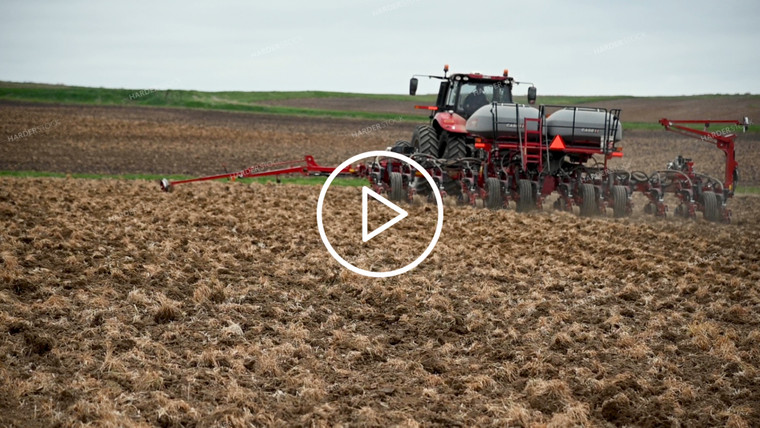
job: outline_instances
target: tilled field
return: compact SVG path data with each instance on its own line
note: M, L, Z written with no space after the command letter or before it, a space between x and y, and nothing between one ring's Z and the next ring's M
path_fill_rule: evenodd
M730 201L735 220L731 225L643 217L639 199L632 219L588 218L548 211L527 215L447 206L442 236L432 255L413 272L390 279L370 279L351 274L329 256L318 235L315 214L319 187L215 182L178 187L174 193L160 193L157 184L143 181L0 178L0 426L67 426L85 424L108 426L334 426L404 426L613 425L760 426L760 211L760 197L739 196ZM55 120L58 124L45 133L0 143L0 169L113 173L211 173L312 154L322 163L335 165L360 151L382 148L411 133L412 124L387 123L360 138L350 135L374 124L366 121L311 119L182 110L24 105L3 103L0 112L0 132L10 135ZM621 167L654 171L678 154L693 155L699 169L721 177L721 153L698 141L673 138L663 132L628 132ZM379 270L391 269L393 261L413 259L420 247L389 233L382 251L366 263ZM737 154L744 182L760 183L758 137L750 134L741 139ZM335 248L363 250L354 215L330 216ZM332 188L330 206L360 210L357 188ZM411 217L430 215L430 206L407 206Z
M152 183L137 181L5 178L0 180L0 335L0 420L4 426L70 424L191 426L232 425L460 425L704 425L758 426L760 394L760 297L757 286L760 276L760 197L740 197L734 201L738 224L716 225L700 221L584 219L565 213L517 214L448 206L442 238L432 255L415 271L393 279L375 280L352 275L329 257L316 232L315 208L319 187L207 183L161 194ZM358 209L355 189L336 189L338 200Z
M258 115L212 111L130 107L80 107L0 102L0 170L22 170L115 174L138 173L199 175L238 170L285 160L301 159L311 153L320 164L333 166L360 152L383 149L400 139L409 140L416 124L407 122L352 120ZM631 131L624 134L624 158L612 160L612 167L651 173L665 168L666 164L680 154L694 159L697 170L723 179L724 154L710 144L663 131ZM760 134L741 134L736 145L742 184L760 185ZM11 141L7 138L29 129L53 123L46 132ZM666 116L668 104L664 102L660 107Z

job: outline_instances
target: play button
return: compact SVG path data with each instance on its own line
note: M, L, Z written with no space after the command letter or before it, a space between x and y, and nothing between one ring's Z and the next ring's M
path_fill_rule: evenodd
M366 242L388 229L408 216L408 212L385 198L371 189L362 186L362 241ZM370 233L368 233L368 195L372 197L397 213L398 215Z
M353 156L335 168L322 187L317 204L317 224L321 239L330 255L344 267L357 274L377 278L390 277L405 273L421 264L432 251L440 236L443 222L443 204L438 187L430 174L419 163L408 157L398 153L386 151L370 151ZM351 204L351 200L358 202L356 187L331 190L332 202L327 203L327 215L323 215L327 193L335 178L353 164L368 158L379 159L394 159L410 166L427 180L437 205L437 216L433 225L431 205L400 207L369 187L361 186L361 206ZM388 221L388 216L381 216L378 208L387 208L396 215ZM373 224L385 223L370 231L370 216ZM402 265L395 269L380 270L395 265ZM328 222L329 238L325 226L325 218ZM403 182L411 181L408 174ZM357 228L361 223L361 231Z

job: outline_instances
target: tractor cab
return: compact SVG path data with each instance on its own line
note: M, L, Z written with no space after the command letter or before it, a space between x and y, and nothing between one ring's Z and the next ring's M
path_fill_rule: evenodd
M504 70L503 75L484 75L479 72L448 74L449 66L445 65L443 76L419 75L425 77L439 79L440 84L435 106L415 106L419 109L425 109L430 111L431 126L434 128L436 135L440 138L444 132L458 134L467 135L465 125L468 119L481 107L494 103L500 104L507 103L513 103L512 89L514 84L519 84L513 78L508 75L508 70ZM418 83L417 75L411 79L409 91L410 95L416 95ZM535 101L535 87L529 87L528 99L531 104Z
M437 112L445 112L454 113L466 120L480 107L494 102L499 103L512 103L512 87L514 82L513 78L508 76L508 70L504 70L503 76L488 76L476 72L467 74L456 74L448 75L448 66L444 66L444 76L426 76L442 80L441 81L435 106L418 106L431 110L431 120ZM410 82L410 95L415 95L419 80L414 76Z
M438 111L451 111L467 119L478 109L484 105L494 103L512 103L512 83L510 78L495 78L491 76L456 74L448 80L441 83L437 103Z
M415 75L410 79L409 94L415 96L418 85L418 76L441 80L435 105L419 105L414 108L430 111L430 124L418 126L413 135L410 144L414 150L436 157L450 159L473 155L475 153L474 138L467 130L467 120L481 108L494 103L498 105L513 103L512 85L530 82L516 82L505 69L502 75L484 75L477 72L448 74L449 67L445 64L443 76L425 75ZM528 91L528 100L532 105L536 99L536 89L532 84Z

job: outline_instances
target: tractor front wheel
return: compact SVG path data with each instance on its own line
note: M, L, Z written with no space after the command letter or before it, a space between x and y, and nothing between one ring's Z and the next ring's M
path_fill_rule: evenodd
M456 160L467 156L467 149L464 136L456 134L448 134L445 140L445 147L443 157L448 160Z

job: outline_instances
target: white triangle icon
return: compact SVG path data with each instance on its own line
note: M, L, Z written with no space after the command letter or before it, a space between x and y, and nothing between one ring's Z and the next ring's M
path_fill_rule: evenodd
M362 238L363 242L366 242L394 225L409 215L407 211L394 204L376 192L364 186L362 188ZM367 218L368 204L368 194L394 211L399 215L368 234L368 222Z

